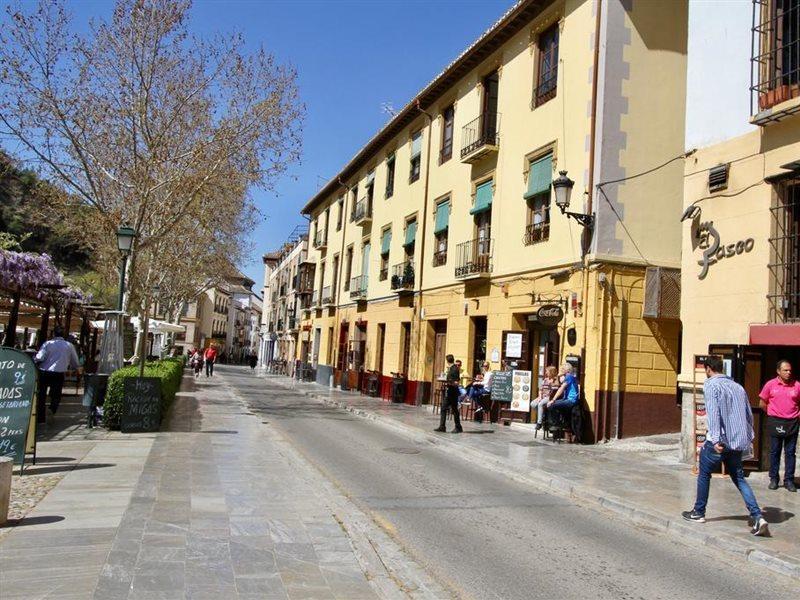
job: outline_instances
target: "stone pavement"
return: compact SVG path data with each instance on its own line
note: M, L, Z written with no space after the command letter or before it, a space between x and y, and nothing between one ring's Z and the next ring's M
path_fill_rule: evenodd
M96 444L30 514L0 540L0 596L3 600L40 598L157 599L192 598L309 598L352 599L445 597L436 587L410 586L387 573L382 561L367 556L352 539L358 533L346 528L354 521L317 472L301 460L283 439L255 416L216 378L196 384L187 377L168 420L157 434L112 435ZM402 554L395 547L392 558L401 562ZM375 546L371 538L364 546Z
M636 450L637 445L613 444L591 446L560 444L534 438L530 426L505 426L464 421L464 435L439 434L432 431L438 424L439 415L433 415L429 406L410 406L303 382L280 376L266 375L269 381L297 390L418 439L425 439L463 458L570 498L574 501L611 511L627 520L648 528L675 535L693 546L709 545L790 576L800 579L800 494L792 494L783 489L769 491L767 473L752 473L748 479L770 524L771 538L755 538L749 534L745 507L737 491L728 478L713 478L706 524L686 523L680 516L681 511L692 508L695 496L696 479L689 466L678 462L676 452L645 452Z

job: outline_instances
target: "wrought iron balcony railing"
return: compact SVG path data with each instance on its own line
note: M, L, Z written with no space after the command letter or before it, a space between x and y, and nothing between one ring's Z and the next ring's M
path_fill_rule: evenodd
M499 132L500 113L485 112L462 127L462 143L460 155L463 162L472 162L482 157L489 152L496 152L499 145Z
M455 271L455 277L463 279L481 277L485 276L491 273L492 269L492 252L494 244L493 239L487 238L478 238L459 244L456 249L457 255L457 261Z
M393 272L391 280L391 289L394 291L400 291L413 290L415 281L415 273L413 261L406 261L393 266Z
M350 299L362 299L366 298L367 292L368 279L367 275L359 275L351 279L350 290Z
M365 224L372 220L372 204L369 197L365 197L356 203L354 214L354 220L357 225Z
M523 238L524 245L530 245L549 240L549 232L550 224L548 220L540 223L531 224L527 225L524 237Z
M321 304L324 306L333 304L333 297L332 286L326 286L322 288L321 299Z

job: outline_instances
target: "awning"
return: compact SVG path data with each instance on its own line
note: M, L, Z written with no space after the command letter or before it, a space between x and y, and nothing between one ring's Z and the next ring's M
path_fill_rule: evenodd
M391 229L388 229L383 232L381 240L381 254L387 254L390 252L391 238Z
M438 234L448 229L449 224L450 206L450 201L448 200L442 202L437 205L436 209L434 233Z
M523 198L527 199L540 194L549 192L552 181L552 153L529 163L528 186Z
M760 325L750 325L750 345L796 346L800 346L800 324L762 324Z
M171 332L176 333L184 332L187 328L182 325L178 325L152 318L148 320L148 332L153 333L167 333ZM136 331L139 331L140 327L140 322L138 317L133 316L130 319Z
M416 219L407 223L405 235L404 246L409 246L415 243L416 232L417 228L417 224Z
M478 214L486 211L491 208L493 191L492 189L493 183L492 179L478 186L476 189L474 204L469 214Z

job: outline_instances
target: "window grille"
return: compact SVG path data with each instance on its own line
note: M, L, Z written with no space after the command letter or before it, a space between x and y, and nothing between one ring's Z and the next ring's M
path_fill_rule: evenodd
M769 294L771 318L772 322L787 322L800 321L800 178L793 178L777 184L776 194L777 200L772 208L773 235L770 239L772 259L769 265L771 274L771 293Z

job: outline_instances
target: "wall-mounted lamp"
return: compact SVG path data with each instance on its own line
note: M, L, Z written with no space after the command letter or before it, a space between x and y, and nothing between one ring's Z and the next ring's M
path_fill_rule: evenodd
M588 229L592 229L594 222L594 215L581 213L569 212L568 210L570 203L571 192L575 182L567 176L567 170L559 171L559 177L554 180L552 184L555 197L555 203L563 214L576 220L579 224Z

